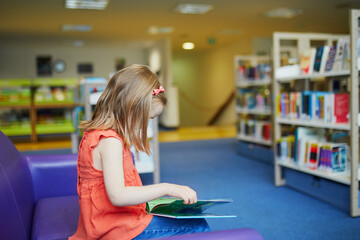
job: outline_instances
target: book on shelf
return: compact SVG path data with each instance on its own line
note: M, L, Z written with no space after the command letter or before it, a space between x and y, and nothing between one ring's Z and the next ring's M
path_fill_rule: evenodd
M313 140L321 141L325 141L325 130L322 128L311 128L299 127L296 129L295 136L295 147L294 162L298 164L300 166L306 165L307 163L307 157L305 153L307 152L308 145L308 141Z
M347 173L349 163L348 162L348 154L349 148L346 143L339 143L327 142L324 133L323 129L297 128L295 136L292 135L286 136L276 140L277 159L284 162L291 162L297 166L304 169L315 170L326 173Z
M338 46L334 45L330 47L326 62L325 67L325 72L329 72L333 69L334 61L336 53L337 47Z
M309 120L313 117L312 116L313 111L311 101L312 103L312 91L306 91L302 92L301 104L302 106L301 119Z
M294 159L295 151L295 139L294 135L287 135L289 136L280 137L282 138L276 140L276 152L277 158L278 160L286 162L291 160Z
M316 142L310 141L308 142L307 157L307 162L308 168L312 170L316 170L317 168L318 163L319 149L319 144Z
M337 144L325 142L310 141L309 143L310 147L307 152L309 161L307 167L311 170L316 170L327 173L346 173L348 162L347 164L348 146L345 144Z
M349 123L349 93L338 93L319 91L304 91L302 92L288 92L282 93L276 97L276 113L278 117L285 119L307 120L312 121L331 123Z
M225 199L203 200L199 200L194 204L183 204L183 200L181 199L169 197L163 197L150 201L146 205L146 211L150 214L163 217L182 219L197 218L228 218L237 217L234 215L224 215L208 213L205 212L207 209L229 203L234 202L230 199Z
M260 120L243 119L239 119L239 127L238 131L240 135L247 136L253 138L254 140L258 139L259 140L263 140L267 141L271 139L271 125L270 121Z
M332 132L331 137L331 142L336 143L344 143L350 146L351 142L350 136L350 132L346 131L334 131L336 132Z
M351 69L350 68L350 42L349 38L344 37L339 39L335 45L331 46L326 45L315 47L311 47L306 49L300 53L299 61L299 65L295 64L278 67L275 71L276 78L296 77L303 75L311 75L315 73L321 74L322 73L339 72Z
M316 49L316 53L314 63L314 67L313 69L315 73L323 73L325 72L325 68L327 60L329 53L330 47L325 45L326 46L321 46Z
M350 52L350 46L349 48L350 43L350 39L348 38L342 38L338 40L336 50L336 54L335 54L333 66L331 71L336 72L338 72L344 70L349 70L350 66L349 64Z
M288 116L289 110L289 93L281 93L279 97L278 99L277 97L277 105L279 105L279 115L276 116L281 116L281 118L286 118Z
M262 110L271 108L270 97L269 90L268 92L266 88L258 88L254 89L244 88L240 88L242 89L238 89L236 101L237 101L237 106L238 106L245 109L257 109Z
M341 145L339 144L335 145L330 145L329 148L329 154L330 160L331 161L327 161L328 165L329 163L330 162L331 166L326 165L325 171L330 171L333 173L339 173L346 172L348 169L349 162L348 161L348 152L349 150L348 145L344 144ZM320 165L320 169L322 168Z
M5 110L1 110L0 121L0 128L3 129L9 127L21 128L24 127L30 127L30 117L28 111L29 110L15 109L3 109Z
M51 102L55 103L59 103L67 101L68 102L73 102L74 100L74 90L63 87L54 87L42 86L38 88L37 88L35 92L34 97L36 103L47 103Z
M238 65L236 69L236 82L238 83L250 81L255 81L270 80L271 72L271 68L269 63L263 62L259 62L255 64L250 61L251 60L240 59L237 63Z
M339 94L334 94L334 108L333 112L334 118L333 122L338 123L348 123L349 121L349 94L345 93L337 93Z
M300 68L302 72L302 74L307 75L311 75L313 72L313 68L315 60L316 52L316 48L309 48L302 52L300 58Z

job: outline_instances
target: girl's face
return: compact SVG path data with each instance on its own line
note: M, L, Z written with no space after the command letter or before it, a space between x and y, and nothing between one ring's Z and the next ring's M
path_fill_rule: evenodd
M162 112L164 107L162 103L160 103L162 102L156 99L154 99L153 101L152 99L150 114L150 118L153 119L160 115Z

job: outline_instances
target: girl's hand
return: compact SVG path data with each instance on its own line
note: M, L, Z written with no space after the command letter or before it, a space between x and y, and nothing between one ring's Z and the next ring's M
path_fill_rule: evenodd
M181 185L173 184L168 184L168 195L174 197L178 197L184 200L183 203L186 204L193 204L197 202L197 196L196 192L192 189L190 187Z

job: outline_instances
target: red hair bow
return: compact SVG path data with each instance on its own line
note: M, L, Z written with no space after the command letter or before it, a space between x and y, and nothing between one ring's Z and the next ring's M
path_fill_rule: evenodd
M159 89L154 89L152 95L158 96L156 95L160 94L158 93L165 92L165 89L161 86L160 85Z

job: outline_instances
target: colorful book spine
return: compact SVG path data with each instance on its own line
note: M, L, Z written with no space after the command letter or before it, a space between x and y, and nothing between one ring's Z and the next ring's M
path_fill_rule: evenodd
M276 153L278 160L286 162L293 161L295 152L295 139L294 135L289 135L276 140Z
M324 51L325 46L320 46L322 47L318 47L316 50L315 58L314 63L314 69L313 67L314 72L320 72L321 64Z
M334 116L333 123L348 123L349 121L349 94L345 93L338 93L334 95Z
M304 148L300 148L299 142L295 143L296 152L294 153L293 147L293 143L292 138L286 137L281 138L276 141L277 158L281 161L289 161L293 162L297 165L302 168L306 168L311 170L323 172L330 174L347 173L349 163L348 158L348 148L347 144L343 143L338 144L311 140L305 141ZM300 162L299 151L304 151L305 157L302 164Z
M270 109L270 95L265 92L264 90L260 89L238 89L236 102L237 100L237 106L240 106L241 108L248 109L257 109L261 110L266 109Z
M306 120L313 121L331 123L349 123L349 93L338 93L314 91L305 91L303 92L298 92L282 93L278 95L276 103L278 104L276 113L278 117L286 119Z
M337 47L336 45L335 45L330 48L329 53L325 66L325 72L328 72L332 71L334 63L335 56L336 55Z
M247 81L268 80L270 79L271 73L271 69L270 64L266 63L263 63L253 64L249 61L245 60L239 60L238 62L238 66L236 70L236 81L239 83Z
M238 121L239 127L238 127L240 135L250 137L254 139L255 140L270 140L271 138L271 124L269 121L257 120L242 119Z

